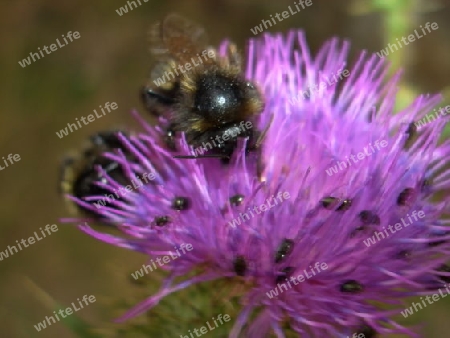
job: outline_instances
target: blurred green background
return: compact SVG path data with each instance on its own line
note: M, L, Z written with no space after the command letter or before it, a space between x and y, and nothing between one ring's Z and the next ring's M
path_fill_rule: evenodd
M12 1L3 0L0 5L1 45L0 63L1 75L0 157L18 153L22 160L0 171L2 224L0 230L0 252L48 224L58 224L59 231L0 262L1 279L0 337L77 337L60 322L38 333L33 326L59 308L52 300L65 307L84 295L94 295L97 301L76 314L97 328L115 328L120 326L110 323L113 315L104 301L107 297L130 298L136 297L129 281L129 273L141 267L145 260L143 256L98 242L69 225L61 224L57 219L68 215L63 202L57 193L58 163L68 151L79 148L86 137L99 130L135 125L128 112L133 108L141 109L138 92L149 71L150 61L147 51L146 32L149 26L168 12L177 12L205 26L214 45L226 37L234 39L242 49L247 39L254 36L250 30L272 14L286 10L295 1L229 0L149 1L120 17L116 12L126 1L70 1L40 0L31 2L22 0ZM450 84L450 3L446 1L389 1L313 0L313 5L272 27L269 31L284 31L294 28L304 28L312 50L316 51L326 39L335 36L351 39L353 54L361 49L376 52L429 21L438 23L439 29L391 54L393 65L405 68L401 99L408 100L412 92L450 92L446 89ZM425 323L425 337L448 337L450 306L450 299L440 301L413 315L408 322ZM77 118L85 116L107 101L118 103L118 109L61 139L55 133ZM23 68L17 63L44 45L49 45L68 31L79 31L81 38ZM166 337L165 328L154 336ZM102 331L100 336L119 337ZM219 337L214 331L209 337ZM199 322L208 320L214 313Z

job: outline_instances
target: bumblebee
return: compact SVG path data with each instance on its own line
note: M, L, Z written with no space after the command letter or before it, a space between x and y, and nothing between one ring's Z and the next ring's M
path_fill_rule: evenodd
M206 153L205 157L219 157L230 158L236 146L238 137L248 137L248 149L256 146L262 134L253 128L253 124L264 108L263 96L254 83L246 80L243 73L241 56L234 44L230 43L225 56L220 56L217 50L207 45L205 29L176 14L170 14L151 28L149 34L151 55L156 59L156 63L150 74L150 79L141 92L141 98L146 109L155 116L163 116L169 123L168 136L172 138L175 132L184 132L188 143L195 148L202 148ZM176 156L188 158L198 156Z
M115 197L111 192L97 185L100 182L106 182L106 178L97 169L98 165L112 178L121 185L125 186L131 183L118 162L103 156L104 152L114 152L115 149L121 149L127 156L131 156L118 137L118 131L104 131L91 136L88 144L79 155L68 157L62 161L60 171L59 192L64 195L69 194L82 200L94 207L115 207L111 202L115 200L120 201L124 200L119 196ZM82 214L98 221L103 221L103 217L92 209L75 203L68 198L69 206L73 209L75 207ZM97 200L87 201L84 199L95 196L106 196Z

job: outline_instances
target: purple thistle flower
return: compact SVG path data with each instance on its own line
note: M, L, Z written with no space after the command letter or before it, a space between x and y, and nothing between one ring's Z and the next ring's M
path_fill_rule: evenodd
M439 95L421 95L409 106L393 116L399 74L386 82L387 64L375 55L361 54L355 64L347 66L349 44L333 39L325 44L315 58L310 55L303 32L290 32L286 37L266 35L249 43L246 77L261 86L266 104L258 125L261 130L273 119L263 143L260 162L255 159L255 154L246 155L243 139L228 166L215 159L175 159L162 142L163 128L149 126L135 113L145 129L145 133L132 137L119 136L136 161L131 161L120 151L104 155L120 163L130 180L145 173L154 173L155 178L148 184L127 194L121 200L99 209L84 201L73 199L117 225L126 236L115 236L99 232L85 224L79 227L86 233L104 242L143 253L152 257L172 254L177 257L161 267L170 272L158 293L145 300L118 320L123 321L151 309L165 296L196 283L228 277L246 281L247 292L242 302L243 308L230 334L236 338L248 323L246 337L265 337L271 330L279 337L284 337L282 327L287 321L292 330L305 337L346 337L362 331L369 337L379 334L399 333L420 336L392 319L405 308L405 297L430 294L450 280L450 274L443 267L450 250L449 221L442 219L450 203L448 196L439 202L432 199L436 192L450 189L450 171L444 167L450 154L450 141L437 142L446 121L442 119L427 125L418 132L411 127L440 101ZM121 186L102 171L108 182L100 185L111 192ZM179 154L189 154L192 150L183 139L178 139ZM193 271L200 271L197 275L176 284L174 280ZM251 322L250 315L259 308L258 316ZM182 251L189 243L192 249ZM225 42L219 50L224 54ZM379 308L380 302L389 306Z

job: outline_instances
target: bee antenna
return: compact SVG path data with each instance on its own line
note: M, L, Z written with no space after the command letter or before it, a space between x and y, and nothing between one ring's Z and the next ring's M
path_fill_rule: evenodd
M272 124L274 119L274 115L272 113L270 120L268 124L263 131L260 136L259 136L255 145L255 148L258 148L261 144L265 138L267 134L268 130Z

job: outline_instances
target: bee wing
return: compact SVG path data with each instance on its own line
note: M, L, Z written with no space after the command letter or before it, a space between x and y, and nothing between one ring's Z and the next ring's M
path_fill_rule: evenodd
M207 43L207 36L204 28L176 14L169 14L160 22L154 25L149 32L150 48L150 52L157 60L166 60L172 58L179 62L184 63L190 61L192 57L206 49Z
M152 79L163 78L164 76L164 72L166 71L170 71L170 65L172 61L166 62L168 61L158 61L153 67L150 73L150 78Z

